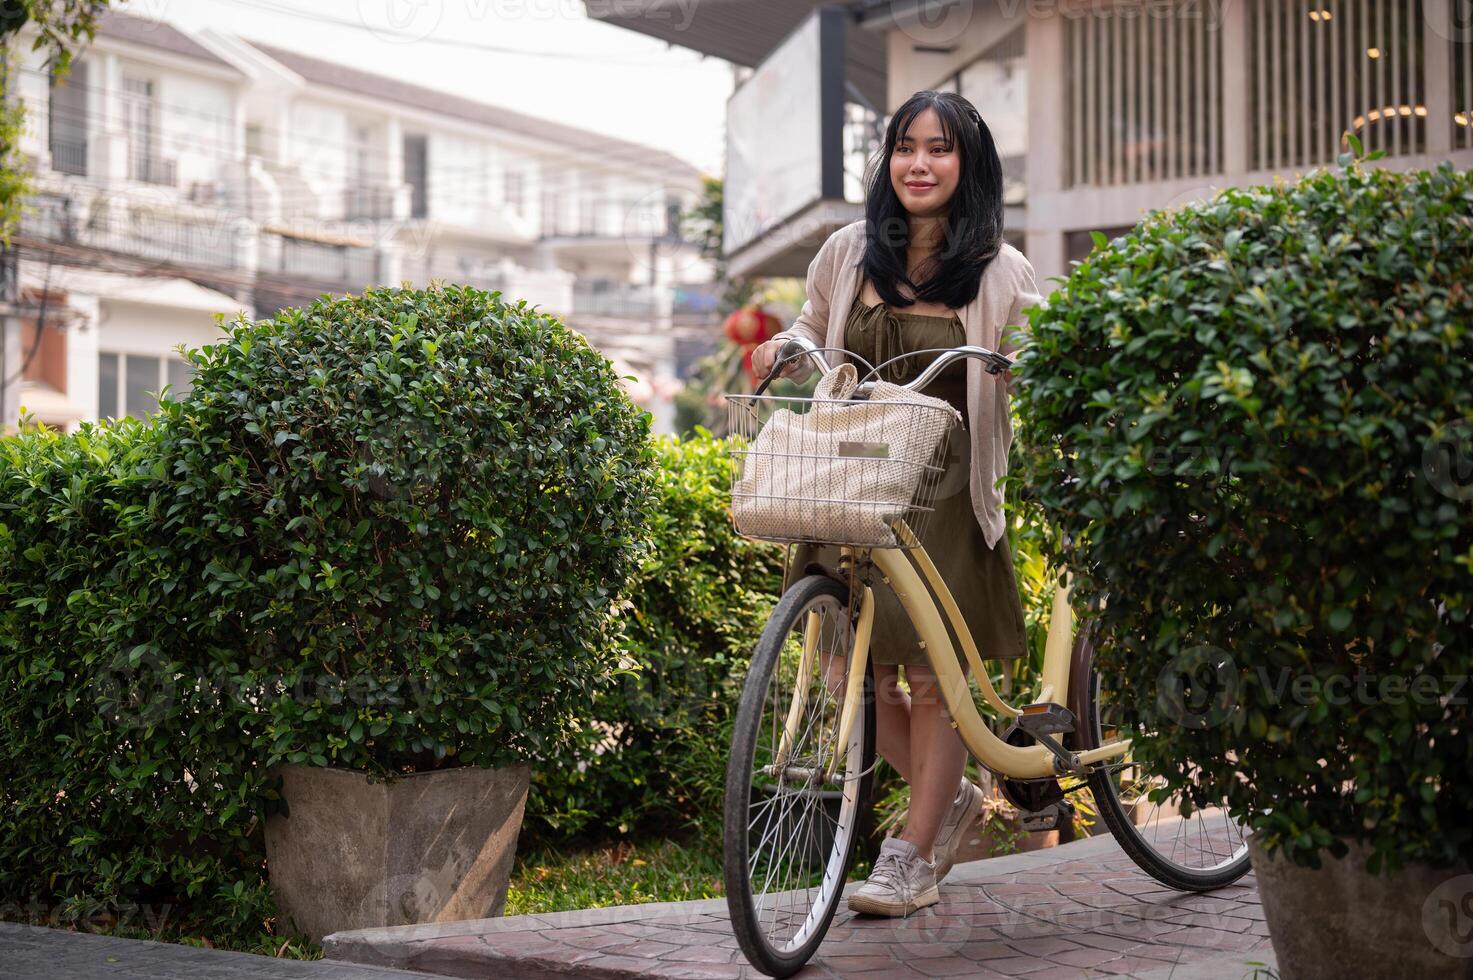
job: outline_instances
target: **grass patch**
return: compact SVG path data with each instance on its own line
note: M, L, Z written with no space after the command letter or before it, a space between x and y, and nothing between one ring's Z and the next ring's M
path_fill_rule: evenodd
M504 915L548 913L653 902L693 901L724 896L722 857L720 841L652 839L641 841L559 848L540 846L519 857L512 875ZM851 870L850 880L867 878L870 868L868 859L860 855Z
M571 849L540 848L519 856L510 882L505 915L546 913L651 902L689 901L719 897L724 894L720 842L651 840L637 842L623 841L609 845Z

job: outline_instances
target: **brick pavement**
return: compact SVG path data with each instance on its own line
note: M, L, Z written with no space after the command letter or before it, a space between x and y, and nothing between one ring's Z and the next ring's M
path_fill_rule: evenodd
M1251 961L1274 963L1266 926L1252 877L1211 894L1186 894L1163 888L1137 869L1106 835L1043 851L957 865L942 887L941 903L905 919L856 918L842 906L818 954L798 976L820 978L861 976L867 980L1024 976L1032 980L1118 976L1150 978L1237 978L1252 975ZM329 959L397 967L449 976L539 979L582 976L606 980L640 977L716 979L758 977L737 948L722 899L697 902L656 904L339 933L323 941Z

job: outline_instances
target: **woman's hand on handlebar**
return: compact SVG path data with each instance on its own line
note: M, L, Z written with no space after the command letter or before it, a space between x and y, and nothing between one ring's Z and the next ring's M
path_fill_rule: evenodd
M768 376L787 341L786 339L773 339L760 344L754 349L752 357L752 366L754 374L760 379ZM794 358L785 365L780 376L786 377L801 369L802 358Z

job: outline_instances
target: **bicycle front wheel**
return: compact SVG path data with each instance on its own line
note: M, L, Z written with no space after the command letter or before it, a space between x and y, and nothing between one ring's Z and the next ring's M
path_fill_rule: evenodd
M724 879L731 922L742 951L755 967L770 976L787 977L801 968L818 948L838 906L869 809L875 739L873 672L866 669L847 737L840 743L840 723L854 639L846 587L831 578L815 575L802 578L783 594L756 645L738 708L728 765L724 814Z

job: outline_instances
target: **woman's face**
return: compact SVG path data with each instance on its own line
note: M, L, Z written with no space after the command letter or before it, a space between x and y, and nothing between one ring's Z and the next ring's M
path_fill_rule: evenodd
M913 118L903 138L898 138L890 158L890 176L896 195L911 215L921 217L938 217L944 215L958 184L960 168L960 160L957 151L945 138L939 118L933 109L928 107Z

